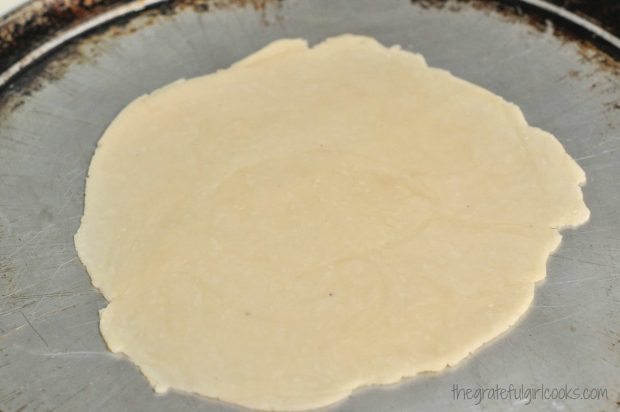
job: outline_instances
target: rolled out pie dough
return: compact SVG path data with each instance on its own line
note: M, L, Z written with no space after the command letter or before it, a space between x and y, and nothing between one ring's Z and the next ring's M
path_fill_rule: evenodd
M103 135L92 161L87 182L85 214L75 240L80 258L110 304L101 312L101 331L111 351L124 353L138 366L159 393L174 388L258 409L301 410L322 406L343 398L362 385L391 383L423 371L437 371L455 363L514 324L531 302L535 283L545 277L545 261L562 239L557 229L584 223L590 214L581 197L585 174L552 135L527 124L519 108L492 93L425 64L423 57L394 47L386 48L370 38L348 35L332 38L310 49L303 40L278 40L228 69L207 76L180 81L137 99L124 109Z

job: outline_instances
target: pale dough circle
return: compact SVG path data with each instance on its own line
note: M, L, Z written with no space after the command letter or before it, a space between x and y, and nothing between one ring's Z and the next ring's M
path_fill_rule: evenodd
M369 38L347 35L327 40L310 50L302 39L277 41L227 70L168 86L129 104L106 131L93 158L87 182L85 213L75 240L80 258L110 304L101 312L101 330L110 350L127 354L159 392L174 388L258 409L299 410L322 406L343 398L362 385L391 383L423 371L437 371L456 362L515 323L531 302L535 282L545 278L546 259L562 239L557 229L584 223L589 215L580 190L586 175L551 134L528 126L520 110L492 93L425 64L422 57L394 47L388 49Z

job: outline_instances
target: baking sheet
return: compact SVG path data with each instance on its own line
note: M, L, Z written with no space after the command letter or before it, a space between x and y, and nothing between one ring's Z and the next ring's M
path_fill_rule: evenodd
M620 399L620 178L620 77L617 64L609 57L555 32L551 27L527 17L509 17L474 2L442 4L401 0L286 0L281 2L239 1L224 6L156 8L95 31L66 44L40 62L25 69L10 81L0 97L0 411L228 411L245 410L219 402L176 392L157 397L133 364L107 351L98 330L98 311L106 302L93 287L75 252L72 239L82 215L85 173L99 136L121 108L137 97L182 77L194 77L225 67L278 38L303 37L314 43L333 35L349 32L372 36L387 45L397 44L423 54L430 64L485 87L522 107L529 123L552 132L586 171L585 199L593 215L589 224L566 232L560 249L549 259L547 280L537 287L534 303L518 325L456 366L438 374L426 374L391 387L360 389L349 399L324 410L362 412L441 410L615 410ZM455 400L453 388L506 387L510 384L607 388L608 397L602 400L537 400L528 405L523 400Z

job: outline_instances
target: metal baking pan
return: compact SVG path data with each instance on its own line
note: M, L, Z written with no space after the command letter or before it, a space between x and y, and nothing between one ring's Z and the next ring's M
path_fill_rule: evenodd
M98 139L119 110L136 97L182 77L198 76L223 68L276 39L301 36L311 42L348 32L373 36L387 45L397 44L423 54L431 64L484 87L520 105L530 123L553 133L585 170L589 179L583 193L593 216L587 225L565 232L561 248L549 259L547 279L537 286L535 300L519 324L456 366L436 374L425 374L390 387L361 389L348 399L324 410L358 412L474 410L548 411L615 411L620 402L620 40L591 21L541 0L433 1L386 0L207 0L203 1L127 0L38 0L0 19L0 411L235 411L241 408L179 392L158 397L132 363L108 352L98 330L98 310L106 305L76 255L72 239L82 213L86 170ZM507 385L606 388L608 396L597 400L546 399L540 400L486 399L482 401L455 399L454 388L490 388Z

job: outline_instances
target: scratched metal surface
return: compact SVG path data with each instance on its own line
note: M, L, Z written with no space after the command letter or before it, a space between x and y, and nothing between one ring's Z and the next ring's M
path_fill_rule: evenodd
M502 16L465 6L458 10L424 8L404 0L315 0L287 0L279 7L269 6L263 12L237 6L201 13L188 9L163 16L142 16L133 22L137 30L118 35L97 34L97 41L87 38L59 55L52 55L48 61L70 61L59 66L39 64L37 70L8 89L0 113L0 411L237 411L236 407L180 393L156 396L134 365L122 358L109 354L98 332L98 310L105 305L76 256L72 239L82 212L86 170L99 136L118 111L135 97L182 77L201 75L225 67L276 38L301 36L313 42L344 32L362 33L424 54L430 63L485 87L520 105L530 123L554 133L587 172L586 200L592 212L591 222L577 230L566 230L561 247L550 259L547 280L538 286L533 305L517 326L458 365L440 374L425 375L388 388L365 389L327 410L366 412L425 410L616 410L620 387L620 160L620 75L584 55L577 45ZM607 386L608 401L536 401L527 407L522 401L488 400L477 406L471 401L453 400L452 384L471 387L508 385ZM28 96L19 96L23 88L31 90Z

